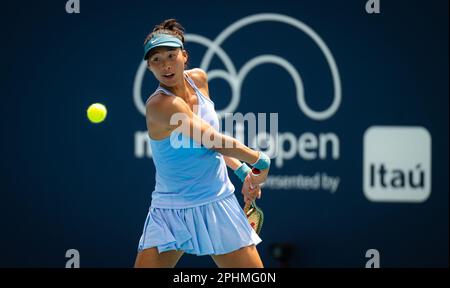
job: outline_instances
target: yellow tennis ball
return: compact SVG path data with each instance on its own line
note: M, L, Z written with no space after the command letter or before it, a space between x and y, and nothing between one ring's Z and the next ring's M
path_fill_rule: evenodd
M103 121L106 117L107 113L107 109L106 108L103 104L99 103L95 103L91 105L90 105L88 109L87 110L87 116L89 120L93 123L99 123Z

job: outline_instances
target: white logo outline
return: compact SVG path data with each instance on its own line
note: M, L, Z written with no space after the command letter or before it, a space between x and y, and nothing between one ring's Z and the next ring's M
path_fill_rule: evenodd
M227 113L233 113L239 104L241 87L246 75L255 67L262 64L269 63L276 64L286 69L293 79L295 86L298 106L310 119L321 121L332 117L339 107L342 99L342 90L339 72L333 56L326 44L314 30L302 22L289 16L273 13L263 13L247 16L235 22L229 26L218 35L214 41L200 35L192 34L185 34L186 41L201 44L208 48L200 64L200 68L207 71L209 81L217 78L221 78L229 83L232 93L231 101L224 109L216 111L221 118ZM245 26L264 21L270 21L281 22L293 26L307 34L318 45L325 57L329 65L332 77L334 89L334 95L332 104L326 110L318 112L313 110L307 106L304 95L304 89L302 79L298 72L293 65L286 60L276 55L260 55L250 60L242 66L238 73L230 58L220 46L231 34ZM133 100L139 112L145 116L145 105L142 99L141 89L145 73L147 69L147 63L142 61L136 73L133 89ZM215 53L222 60L224 65L228 71L215 69L208 72L209 65Z

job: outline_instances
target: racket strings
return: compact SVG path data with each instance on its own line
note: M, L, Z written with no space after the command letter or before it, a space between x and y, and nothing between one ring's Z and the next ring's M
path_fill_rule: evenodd
M261 230L263 221L263 214L261 210L259 209L252 203L253 204L246 204L244 208L244 211L252 228L254 229L257 234L259 234Z

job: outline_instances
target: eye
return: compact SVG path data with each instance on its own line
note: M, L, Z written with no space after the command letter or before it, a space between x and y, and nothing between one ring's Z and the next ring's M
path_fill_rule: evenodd
M155 57L151 59L152 62L156 62L160 60L159 59L158 57Z

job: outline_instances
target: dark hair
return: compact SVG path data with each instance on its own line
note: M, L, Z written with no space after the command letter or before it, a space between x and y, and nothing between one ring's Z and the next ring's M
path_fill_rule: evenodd
M184 39L184 32L185 30L183 26L179 23L178 23L176 19L169 19L165 20L161 23L155 26L153 30L146 38L144 42L144 47L151 38L156 34L166 34L174 36L180 39L184 45L185 40ZM189 66L189 62L186 62L185 67L185 69Z
M146 38L144 42L144 46L155 34L166 34L174 36L180 39L184 46L184 33L185 29L183 27L180 23L178 23L176 19L168 19L166 20L165 20L161 23L155 26L153 30Z

